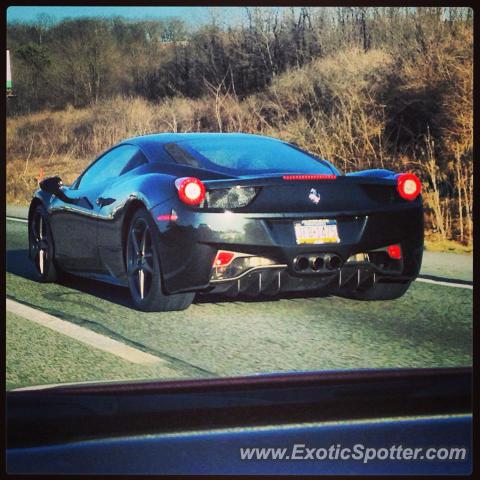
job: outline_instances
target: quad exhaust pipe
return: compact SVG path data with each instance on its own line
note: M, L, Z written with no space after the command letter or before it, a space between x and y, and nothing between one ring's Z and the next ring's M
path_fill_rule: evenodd
M309 269L310 263L307 257L297 257L296 261L295 262L296 270L300 271L304 271Z
M335 255L326 255L324 259L325 265L327 269L332 270L338 269L341 265L341 261L339 256Z
M299 256L294 259L294 268L296 271L304 273L313 272L329 271L339 269L342 263L341 259L337 254L317 254L306 256Z
M322 270L320 269L324 268L325 264L324 258L323 258L319 256L317 257L311 257L310 260L310 266L312 270L317 271Z

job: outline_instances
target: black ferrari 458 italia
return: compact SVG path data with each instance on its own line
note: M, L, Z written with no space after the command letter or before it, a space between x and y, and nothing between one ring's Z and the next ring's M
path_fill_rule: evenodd
M368 170L343 175L332 164L288 143L268 137L247 134L191 133L185 134L153 134L125 140L101 155L69 186L63 186L59 177L50 177L41 182L29 208L29 236L30 254L39 281L53 281L64 272L129 287L135 307L148 311L182 310L190 305L196 293L222 293L226 295L273 295L285 291L311 291L318 294L331 293L355 299L372 300L394 299L404 294L420 270L423 247L423 218L420 182L414 174L377 170Z

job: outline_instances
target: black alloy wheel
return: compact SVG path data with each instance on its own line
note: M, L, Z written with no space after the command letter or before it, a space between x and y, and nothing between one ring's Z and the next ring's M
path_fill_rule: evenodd
M189 307L196 295L192 292L176 294L164 294L160 265L159 245L161 244L158 229L150 215L145 209L138 209L131 220L127 238L125 258L128 283L133 302L138 309L145 311L166 311L183 310Z
M54 282L57 278L57 271L54 262L54 250L53 239L47 219L47 215L43 206L38 205L33 212L29 221L29 239L30 257L34 265L34 273L37 280L43 282Z
M148 224L142 217L136 219L130 230L129 235L127 259L127 273L134 296L140 301L144 301L149 294L152 287L152 277L154 273L153 261L152 240Z

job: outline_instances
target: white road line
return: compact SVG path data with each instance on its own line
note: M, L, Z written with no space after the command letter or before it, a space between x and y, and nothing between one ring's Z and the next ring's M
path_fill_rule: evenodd
M12 217L7 216L6 218L7 220L19 222L24 223L28 223L28 221L29 220L20 218Z
M434 280L422 278L418 278L414 281L428 283L437 285L441 285L451 287L468 289L473 290L473 285L460 284L456 283L449 282L445 282Z
M133 363L146 365L151 364L166 363L163 359L137 349L131 347L120 342L69 322L17 302L7 298L6 301L6 310L57 332L70 337L85 344L116 356Z

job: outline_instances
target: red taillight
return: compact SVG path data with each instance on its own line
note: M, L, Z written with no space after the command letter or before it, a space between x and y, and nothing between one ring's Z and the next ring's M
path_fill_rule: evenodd
M219 250L214 260L213 265L215 267L224 267L230 264L235 256L234 252Z
M408 200L413 200L420 194L421 190L421 183L419 179L415 174L411 173L404 173L397 176L397 190L401 197Z
M283 180L291 181L312 180L334 180L336 179L336 175L332 174L298 174L294 175L286 175L282 176Z
M402 252L401 247L399 244L395 244L387 247L387 252L390 258L391 258L395 260L400 260L402 257Z
M204 200L205 196L205 187L203 183L198 179L194 177L185 177L183 178L179 178L175 181L175 185L178 191L178 196L182 202L188 205L198 205Z

